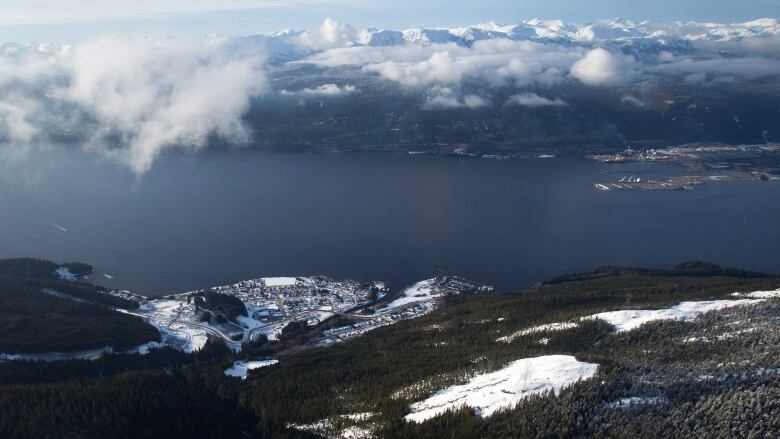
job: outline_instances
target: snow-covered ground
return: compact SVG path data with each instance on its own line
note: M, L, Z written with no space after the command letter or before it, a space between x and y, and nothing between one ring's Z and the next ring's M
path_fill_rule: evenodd
M287 286L291 286L296 284L297 280L295 277L267 277L262 279L266 287Z
M775 290L763 291L757 291L746 293L742 293L736 292L731 295L737 297L743 297L759 299L780 298L780 288Z
M246 380L249 369L251 370L269 366L278 363L279 361L275 359L270 360L254 361L236 361L231 367L226 369L224 372L225 376L236 377Z
M10 354L0 353L0 362L5 361L17 361L21 360L44 361L57 361L79 359L85 360L83 359L93 360L101 357L106 353L114 352L112 348L108 346L97 349L92 349L70 352L27 353Z
M70 271L67 267L57 267L59 268L55 269L55 273L59 278L63 280L74 281L77 279L76 275L71 272Z
M476 376L466 384L453 386L442 390L425 400L411 405L411 413L404 418L408 421L422 422L442 413L465 405L472 408L479 415L485 417L490 416L498 410L512 407L524 398L550 390L557 391L580 380L594 377L599 365L577 361L573 356L563 355L549 355L518 360L497 371Z
M154 341L149 342L145 343L127 351L124 353L138 353L144 355L148 354L152 349L157 349L166 347L165 343Z
M495 341L508 343L519 337L530 334L542 332L560 331L574 328L579 325L575 322L555 322L557 323L552 323L540 325L518 331L507 336L500 337Z
M290 423L287 427L319 435L324 437L348 439L364 439L373 437L374 424L364 425L355 425L345 428L339 432L335 430L334 421L338 418L355 422L365 422L377 414L370 412L365 413L359 413L335 416L335 418L326 418L310 424L300 424Z
M662 404L667 402L666 398L658 397L643 397L633 396L631 397L623 398L617 401L608 404L612 408L625 408L642 405L649 404Z
M210 331L205 326L187 319L195 314L194 304L185 304L177 300L161 299L151 301L139 307L139 311L147 318L149 323L156 327L162 333L162 344L178 348L186 352L193 352L202 349L208 340ZM139 347L141 354L156 346L148 344Z
M655 310L626 310L605 312L583 317L582 320L593 319L601 319L614 326L617 332L633 330L646 323L654 321L665 320L692 321L704 313L725 308L755 304L762 301L762 299L739 299L737 300L726 300L683 302L670 308Z
M767 299L780 297L780 289L769 291L758 291L747 293L732 293L733 297L750 297L746 299L703 301L692 301L682 302L669 308L653 310L623 310L604 312L578 318L580 321L596 319L600 319L614 326L617 332L629 331L637 328L646 323L664 320L691 321L707 312L734 307L751 305L762 302ZM509 335L496 338L497 342L509 343L521 336L539 332L561 331L577 327L578 323L574 321L551 323L532 327L515 332Z
M438 294L434 293L432 286L436 279L428 279L419 282L404 290L403 295L389 303L383 308L377 310L377 313L381 313L402 306L421 301L428 301L441 296Z

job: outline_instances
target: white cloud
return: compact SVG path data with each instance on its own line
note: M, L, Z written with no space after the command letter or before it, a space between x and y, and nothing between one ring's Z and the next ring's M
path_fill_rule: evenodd
M695 82L702 80L708 75L725 76L733 76L750 79L767 76L780 74L780 60L769 58L750 57L740 58L719 58L710 59L687 59L671 63L662 64L649 68L651 72L667 74L678 74L687 75L691 78L696 78Z
M626 95L621 98L621 103L626 104L632 105L637 107L642 108L646 106L645 102L638 98L634 96L630 95Z
M346 85L341 87L336 84L330 83L321 85L315 88L304 88L298 91L293 91L283 90L279 93L283 95L292 95L315 96L336 96L350 94L357 90L354 85Z
M488 101L481 97L476 95L467 95L460 99L455 96L450 89L442 89L441 94L428 99L423 105L422 108L429 111L438 110L442 110L459 108L476 109L490 105Z
M470 78L486 81L491 86L500 86L509 83L524 85L531 83L552 84L563 79L570 65L582 56L584 49L526 41L514 41L506 39L494 39L475 42L470 48L453 43L380 47L363 46L328 50L311 56L301 61L325 66L360 65L365 71L379 74L383 77L410 86L422 86L434 84L452 85Z
M110 37L48 52L30 48L20 48L0 55L0 126L4 142L16 148L33 141L43 142L54 133L84 136L87 147L123 163L139 174L145 172L160 153L169 148L200 148L214 135L235 141L247 140L248 133L241 120L251 98L267 90L267 82L261 67L263 59L256 53L244 53L225 42L131 39Z
M728 53L732 55L743 56L759 56L780 57L780 35L770 36L747 38L730 41L711 41L707 40L695 41L692 43L694 47L714 53Z
M574 25L562 39L536 39L523 33L515 34L516 26L483 25L453 29L412 29L401 32L352 29L329 20L321 27L298 37L298 47L307 48L306 56L296 62L330 66L350 65L361 66L363 70L410 87L453 86L468 80L480 81L488 87L511 85L522 86L530 84L549 85L571 78L592 86L611 86L624 84L642 77L645 73L674 72L681 70L707 70L712 75L754 77L776 67L774 62L780 55L776 20L760 20L754 23L724 25L709 23L670 24L606 22L607 35L615 25L619 36L624 36L621 29L626 26L647 42L672 39L687 41L696 49L696 68L678 66L688 55L672 48L649 56L638 55L641 61L616 49L625 45L611 40L614 36L598 43L577 40ZM722 50L732 55L733 67L724 67L720 61ZM322 35L306 46L300 41L310 39L308 35ZM740 69L739 60L746 60L743 72L731 72ZM612 48L608 50L593 44L605 44ZM519 26L541 25L535 21ZM467 39L477 34L483 39ZM374 46L375 35L381 35ZM422 38L431 34L436 38ZM465 44L462 36L470 42Z
M570 75L588 85L600 86L603 85L614 85L624 83L635 76L633 69L635 62L634 58L620 54L614 54L602 48L597 48L591 50L581 59L576 62L571 66Z
M16 143L28 144L38 135L38 129L33 125L32 116L38 109L37 103L24 97L12 95L0 102L0 133L3 133L6 141Z
M356 32L351 26L339 24L338 22L330 18L326 18L321 26L302 33L296 37L298 43L316 50L322 50L334 48L343 47L356 38Z
M535 93L524 93L520 94L511 95L506 102L506 105L512 105L528 107L559 107L568 105L567 103L558 97L551 99L540 96Z

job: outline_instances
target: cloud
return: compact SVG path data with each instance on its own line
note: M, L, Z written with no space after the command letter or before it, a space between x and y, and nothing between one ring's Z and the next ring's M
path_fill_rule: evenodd
M321 26L302 33L296 37L298 43L316 50L321 50L342 47L355 40L356 36L356 32L350 25L343 25L330 18L326 18Z
M37 136L38 130L31 121L32 115L38 111L38 107L34 101L18 96L9 96L0 103L0 131L4 136L6 141L15 143L28 144Z
M597 86L622 84L633 78L636 74L633 69L636 60L632 57L620 54L614 54L602 48L597 48L591 50L581 59L576 62L571 66L570 75L575 78L588 85Z
M160 153L171 148L198 149L214 136L238 142L247 140L249 135L241 120L251 99L269 88L262 67L263 58L256 52L246 53L224 41L127 39L108 37L50 51L46 48L15 48L0 55L0 137L7 147L21 148L32 142L44 142L59 135L74 137L89 148L126 165L139 174L146 172Z
M420 90L428 97L422 109L439 110L451 108L474 109L492 104L482 96L495 94L492 89L511 87L541 90L570 80L590 86L617 86L652 75L675 75L688 82L715 84L779 74L780 54L775 20L768 20L713 30L713 35L738 35L733 41L715 41L715 37L686 38L685 50L663 44L664 52L649 44L652 56L641 55L646 42L606 41L597 43L556 37L527 40L543 34L497 32L515 27L494 25L450 30L417 29L406 33L353 28L328 19L320 27L304 32L293 31L243 37L212 37L204 40L107 37L69 46L3 44L0 48L0 155L7 157L33 147L66 139L123 163L137 173L145 173L160 154L172 148L199 149L215 138L242 143L252 136L242 120L252 100L270 89L264 70L264 54L275 57L268 63L281 67L274 75L304 71L322 77L317 86L279 93L304 99L308 96L338 96L357 92L356 86L326 83L336 77L319 69L285 69L284 63L300 63L331 67L346 65L358 66L348 75L368 74ZM512 95L505 104L532 107L567 105L562 99L544 97L531 92ZM654 27L662 39L679 34L696 36L712 27L700 25L671 26L670 30ZM626 95L621 102L638 106L642 102ZM618 49L636 52L641 62ZM463 39L474 35L488 39Z
M476 109L488 106L489 102L485 99L477 95L471 94L464 96L462 99L457 97L452 89L447 87L436 87L434 90L435 96L428 98L426 102L422 105L422 109L428 111L455 109L463 108L466 109Z
M523 86L531 84L550 85L564 81L567 75L589 85L597 86L622 84L636 78L642 65L631 56L610 52L602 48L588 49L581 46L571 46L548 42L519 41L500 38L476 41L470 47L452 43L382 47L361 46L340 48L322 51L305 58L301 62L327 66L352 65L362 66L363 70L407 86L418 87L433 85L454 85L470 79L480 80L490 87L499 87L507 85Z
M279 93L283 95L292 95L315 96L336 96L350 94L357 90L354 85L346 85L341 87L336 84L330 83L321 85L315 88L304 88L298 91L293 91L283 90Z
M719 57L712 59L687 59L675 62L663 64L651 67L647 70L655 73L679 75L685 75L689 78L695 78L695 83L704 80L708 75L723 76L734 76L747 79L753 79L765 76L780 75L780 60L771 58L754 57L734 58L727 58Z
M380 47L365 46L331 49L305 58L302 62L327 66L350 65L361 65L363 70L409 86L423 86L435 84L452 85L467 79L475 79L486 81L488 86L497 87L507 84L525 85L532 83L552 84L563 80L570 65L582 56L584 49L526 41L516 41L505 39L493 39L474 42L469 48L453 43Z
M302 57L294 62L332 67L344 65L360 66L363 71L411 87L454 86L465 81L478 81L491 89L511 85L521 87L531 84L547 86L573 79L590 86L617 86L642 78L649 73L673 73L687 68L676 65L690 57L701 63L693 73L708 69L707 74L752 78L774 67L773 59L780 58L780 38L776 21L765 19L750 23L722 25L713 23L616 23L618 31L625 26L634 29L636 40L615 40L613 35L594 41L578 39L573 29L586 29L576 26L571 27L571 35L546 38L537 32L530 36L523 33L513 33L517 26L479 25L474 27L451 29L411 29L401 32L368 29L356 30L328 19L320 28L296 36ZM743 72L723 72L740 69L735 60L732 69L721 66L716 60L727 59L720 53L728 53L728 59L745 60ZM668 41L685 41L684 50ZM541 25L535 21L520 26ZM483 39L467 38L476 35ZM605 30L612 29L610 22ZM626 36L620 31L616 36Z
M517 94L510 96L506 102L506 105L514 105L534 108L539 107L559 107L568 105L566 102L559 98L551 99L546 98L534 93L523 93L521 94Z
M727 53L738 56L757 56L780 57L780 35L776 36L770 36L740 39L732 41L713 41L707 40L695 41L691 44L698 49L715 53Z
M634 96L630 95L626 95L621 98L621 103L624 104L629 104L637 107L642 108L646 106L645 102Z

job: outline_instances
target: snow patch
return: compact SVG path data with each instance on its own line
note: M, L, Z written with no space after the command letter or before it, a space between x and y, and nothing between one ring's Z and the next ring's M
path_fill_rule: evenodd
M391 302L382 309L378 310L377 313L413 303L424 301L428 301L441 295L439 294L434 294L432 286L436 279L429 279L427 280L421 281L404 290L402 297L397 298Z
M200 351L207 343L210 333L205 324L196 324L181 319L182 315L189 315L194 314L194 305L190 304L186 305L178 300L162 299L150 301L140 306L139 310L147 317L149 323L157 328L162 336L162 343L182 350L186 352Z
M540 325L518 331L510 335L497 338L496 341L499 342L510 343L515 339L525 335L541 332L556 331L560 331L578 327L577 322L555 322L557 323L552 323Z
M626 310L605 312L583 317L582 320L595 319L600 319L614 326L617 332L623 332L635 329L646 323L655 321L664 320L692 321L706 312L739 306L751 305L762 301L762 299L741 299L737 300L726 300L683 302L670 308L655 310Z
M549 355L518 360L497 371L476 376L466 384L453 386L442 390L425 400L411 405L411 413L405 417L405 420L419 423L450 410L456 409L464 405L472 408L479 416L486 417L501 409L512 407L526 397L551 390L555 392L580 380L594 377L599 365L577 361L575 357L566 355Z
M275 359L270 360L254 361L235 361L233 365L225 370L224 375L232 377L237 377L243 379L247 378L248 371L272 365L278 363L279 361Z
M140 345L125 352L129 354L136 353L143 355L147 355L152 349L161 349L167 346L163 343L155 341L151 341Z
M626 408L634 406L649 404L661 404L666 403L666 399L661 397L642 397L634 396L620 399L609 404L609 407L614 408Z
M70 281L74 281L77 279L76 275L71 272L70 271L67 267L57 267L59 268L55 269L55 273L60 279Z
M289 286L295 285L298 280L294 277L267 277L262 279L266 287Z
M756 291L748 293L741 293L737 292L730 294L734 297L745 297L757 299L763 299L776 298L780 297L780 287L779 289L768 291Z

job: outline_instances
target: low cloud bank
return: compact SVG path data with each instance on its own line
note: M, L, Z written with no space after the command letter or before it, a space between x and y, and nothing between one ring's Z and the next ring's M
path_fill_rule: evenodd
M538 107L560 107L568 105L567 103L560 98L548 99L550 98L542 97L535 93L524 93L518 94L512 96L507 100L506 105L512 105L535 108Z
M43 144L70 137L91 149L120 162L139 174L144 173L160 153L169 148L199 149L213 136L237 142L248 140L249 132L240 119L250 105L250 99L268 90L268 83L262 69L263 57L261 53L236 50L229 41L128 39L109 37L61 48L9 46L0 49L0 138L7 155L38 143Z
M423 104L422 109L428 111L454 109L459 108L476 109L488 106L489 102L485 99L476 95L465 95L462 99L455 96L450 91L430 98Z
M297 91L282 90L280 93L283 95L300 96L336 96L350 94L356 91L356 87L352 85L339 86L336 84L330 83L321 85L315 88L309 88L307 87Z

